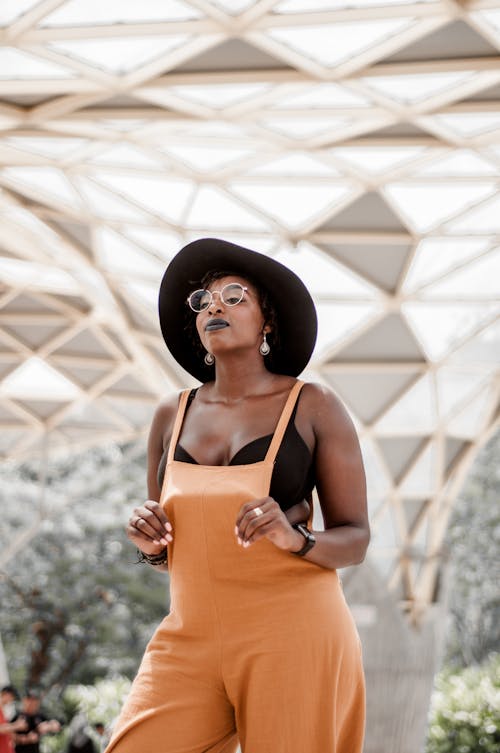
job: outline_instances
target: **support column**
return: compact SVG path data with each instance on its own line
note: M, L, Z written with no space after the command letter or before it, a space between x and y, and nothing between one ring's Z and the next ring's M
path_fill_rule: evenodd
M434 604L428 611L419 627L412 627L402 613L396 599L388 590L373 565L366 561L362 565L344 572L342 577L347 600L354 614L363 646L364 663L367 686L367 723L364 753L422 753L428 725L427 721L434 676L439 664L443 640L445 607L441 604Z

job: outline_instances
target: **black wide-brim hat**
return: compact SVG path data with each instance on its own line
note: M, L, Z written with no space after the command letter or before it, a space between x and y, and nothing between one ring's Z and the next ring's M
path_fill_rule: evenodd
M159 295L159 314L161 330L168 348L175 359L183 368L201 382L207 382L215 379L215 367L206 365L200 353L189 340L184 324L187 298L191 292L201 286L201 280L208 271L228 271L249 279L267 292L276 310L279 330L278 343L265 358L266 367L273 372L297 377L306 366L313 352L317 333L317 317L313 299L301 279L286 266L265 255L230 242L213 238L203 238L192 242L181 249L168 265L161 283ZM190 309L188 315L197 316Z

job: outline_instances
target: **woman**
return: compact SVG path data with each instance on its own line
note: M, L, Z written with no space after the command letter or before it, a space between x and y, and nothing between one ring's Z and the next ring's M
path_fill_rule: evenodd
M107 753L234 753L239 740L243 753L361 753L364 727L364 686L359 639L335 570L363 560L369 538L364 472L355 430L342 405L328 389L295 379L310 359L316 336L316 316L313 301L299 277L273 259L225 241L203 238L184 247L169 264L161 286L159 304L161 329L167 345L179 364L203 383L201 387L164 401L155 412L148 447L148 501L135 509L126 531L146 560L159 569L170 570L171 610L152 637L110 743ZM316 485L326 530L310 533L312 487Z

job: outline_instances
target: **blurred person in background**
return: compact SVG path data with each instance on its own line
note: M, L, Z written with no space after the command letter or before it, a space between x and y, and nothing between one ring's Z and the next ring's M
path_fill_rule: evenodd
M10 719L15 717L15 710L14 703L19 697L15 688L11 685L6 685L0 691L0 753L14 753L14 734L23 730L27 727L24 719L20 719L11 722ZM10 710L14 711L13 715Z
M16 733L15 738L15 753L40 753L40 740L43 735L60 731L61 727L60 722L54 719L48 720L41 710L41 701L39 695L33 691L29 691L22 697L22 705L20 713L17 715L16 720L24 720L26 726L24 730Z
M109 736L107 732L106 727L103 722L97 722L94 724L94 728L98 741L98 749L99 753L103 752L109 740Z
M87 718L84 713L78 713L71 721L69 728L70 735L68 744L66 749L66 753L97 753L93 738L94 731L90 726Z

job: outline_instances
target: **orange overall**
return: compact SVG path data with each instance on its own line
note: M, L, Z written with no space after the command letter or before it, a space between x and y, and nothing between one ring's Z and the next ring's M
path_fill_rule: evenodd
M182 424L189 390L182 393L170 444L161 502L173 527L174 541L168 546L171 612L160 624L148 646L106 753L235 753L239 740L242 753L361 753L364 729L364 680L359 639L335 570L324 568L276 547L265 537L246 548L239 546L233 529L242 503L268 496L273 463L302 384L298 381L291 391L264 461L247 465L203 466L173 460Z

